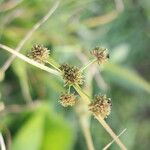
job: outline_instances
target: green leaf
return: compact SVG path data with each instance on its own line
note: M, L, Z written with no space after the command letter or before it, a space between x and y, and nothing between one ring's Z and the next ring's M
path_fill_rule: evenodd
M69 126L65 123L64 124L64 120L56 118L52 118L54 117L58 117L56 116L47 116L45 124L45 134L43 139L42 148L40 149L45 150L70 150L72 146L71 147L73 139L71 132L70 134L71 130L67 127Z
M12 149L13 150L38 150L40 148L43 132L44 117L43 114L37 113L38 114L34 114L25 124L19 131L15 137L13 142Z
M49 108L44 104L44 105L37 109L32 116L23 126L19 131L14 138L13 145L13 150L60 150L69 150L72 148L73 144L73 131L70 126L64 119L63 117L53 112L53 110Z

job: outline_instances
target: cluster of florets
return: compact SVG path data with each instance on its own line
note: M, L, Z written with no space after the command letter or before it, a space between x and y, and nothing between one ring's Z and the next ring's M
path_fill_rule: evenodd
M62 64L64 65L61 65L60 69L62 72L63 78L65 82L65 85L82 85L83 83L83 76L79 68L78 68L74 66L70 66L66 64Z
M30 58L40 63L45 64L47 61L48 60L50 51L45 47L43 45L37 44L33 46L29 54L28 55Z
M107 51L107 49L98 47L94 48L91 52L91 54L95 56L97 60L98 64L102 64L102 63L106 62L109 57L109 55Z
M82 71L80 71L80 69L75 66L71 66L67 64L62 64L64 65L61 65L59 69L60 69L65 83L65 85L71 86L78 85L82 85L84 80L83 79ZM99 96L95 96L94 101L89 104L89 110L95 115L101 115L102 118L106 118L110 113L111 109L111 102L110 98L107 98L106 95L97 95ZM29 52L29 57L34 60L40 63L44 64L48 62L49 54L49 50L45 47L42 45L41 45L38 44L33 46L30 53ZM76 102L77 98L75 94L74 93L66 92L62 94L61 94L59 102L65 107L69 106L73 106ZM95 56L98 63L101 64L106 61L109 57L109 56L106 49L97 47L96 48L92 50L91 54Z
M111 108L112 104L111 103L111 99L106 97L106 95L97 95L96 97L95 95L94 101L89 104L89 109L93 114L97 116L98 115L99 115L103 118L107 118L107 117L110 113L111 112Z
M77 99L76 95L73 94L75 93L66 93L68 92L61 94L59 102L63 105L61 106L67 107L68 106L72 106L76 103Z

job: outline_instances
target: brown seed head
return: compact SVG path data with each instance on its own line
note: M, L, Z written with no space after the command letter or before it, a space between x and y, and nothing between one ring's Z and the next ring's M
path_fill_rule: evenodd
M30 53L29 52L29 57L34 60L38 62L43 64L46 63L47 59L48 61L49 54L49 50L45 47L42 45L37 44L33 46Z
M64 65L61 65L60 70L61 70L63 74L63 78L65 81L65 85L76 85L74 84L82 85L83 83L83 77L81 71L79 70L80 69L74 66L70 66L66 64L62 64Z
M110 98L107 98L106 95L97 95L99 96L95 96L94 101L89 104L89 109L95 116L100 115L101 115L102 118L108 118L106 117L110 114L111 110L111 106L112 106Z
M107 50L108 49L98 47L94 48L91 52L91 54L95 56L97 60L98 64L102 64L102 63L106 62L109 57L109 53L108 55Z
M75 95L71 93L65 93L61 95L60 98L59 103L60 101L61 105L65 107L69 106L73 106L76 102L76 100L77 100Z

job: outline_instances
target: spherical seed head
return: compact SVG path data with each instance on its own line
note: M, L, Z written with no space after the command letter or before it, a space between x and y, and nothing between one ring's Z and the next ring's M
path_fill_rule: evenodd
M108 55L107 50L108 49L98 47L94 48L91 52L91 54L95 56L97 60L98 64L101 64L107 61L109 57L109 53Z
M30 53L29 52L29 57L34 60L38 62L43 64L46 63L47 59L48 61L49 54L49 50L45 47L42 45L37 44L33 46Z
M76 99L77 100L75 95L71 93L63 93L60 97L59 103L60 102L62 106L66 107L68 106L72 106L76 103Z
M61 70L63 74L63 78L65 82L65 85L76 85L74 84L82 85L83 83L83 76L80 70L78 70L80 69L74 66L70 66L66 64L64 64L60 66L60 70Z
M102 118L107 118L107 117L110 113L111 112L111 108L112 104L111 103L111 99L106 97L106 95L97 95L99 96L95 96L94 101L89 104L89 109L95 116L100 115L101 115Z

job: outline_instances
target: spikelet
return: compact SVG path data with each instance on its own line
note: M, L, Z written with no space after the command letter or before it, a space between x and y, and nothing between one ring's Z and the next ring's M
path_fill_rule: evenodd
M40 63L45 64L49 57L49 53L50 53L48 49L42 45L38 44L37 44L33 46L29 54L28 55L30 58Z
M106 95L97 95L96 97L95 95L94 101L89 104L89 111L90 111L95 115L101 115L102 118L108 118L106 117L110 114L111 110L111 106L112 106L110 98L107 98Z
M62 106L66 107L68 106L72 106L76 103L76 99L77 100L75 95L72 93L64 93L62 94L61 94L59 102L60 102Z
M70 66L66 64L62 64L64 65L61 65L60 69L62 72L63 78L65 82L65 85L73 85L77 84L78 85L82 85L83 83L83 76L79 68L78 68L74 66Z
M108 60L109 56L108 52L107 54L107 49L98 47L97 47L95 48L91 51L91 54L96 57L98 64L102 64Z

